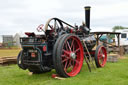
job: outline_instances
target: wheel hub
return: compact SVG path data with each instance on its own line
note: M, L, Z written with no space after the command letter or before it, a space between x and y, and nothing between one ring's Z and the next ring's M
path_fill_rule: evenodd
M105 58L105 55L103 53L102 57Z
M71 58L76 59L76 54L72 52L71 51L70 56Z

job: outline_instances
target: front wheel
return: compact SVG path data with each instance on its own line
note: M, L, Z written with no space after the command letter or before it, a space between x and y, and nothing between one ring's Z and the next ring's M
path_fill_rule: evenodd
M104 46L100 45L96 48L95 57L95 62L97 67L99 68L100 67L104 67L107 61L107 52Z
M66 34L66 35L62 37L62 38L58 44L58 46L56 50L56 54L55 55L57 56L52 57L56 59L56 61L54 63L56 71L60 76L65 77L72 77L77 75L80 71L82 67L83 63L84 56L83 53L83 47L80 40L77 36L73 35Z

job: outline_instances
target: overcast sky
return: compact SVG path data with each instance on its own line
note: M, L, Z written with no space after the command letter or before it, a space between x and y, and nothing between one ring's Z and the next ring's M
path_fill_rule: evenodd
M119 25L128 27L128 0L0 0L0 35L10 34L14 35L17 32L23 32L27 31L27 32L31 31L36 32L36 29L39 24L45 24L48 19L53 17L57 17L73 25L76 23L79 25L84 21L84 6L91 6L91 27L92 31L111 31L111 28L116 25Z

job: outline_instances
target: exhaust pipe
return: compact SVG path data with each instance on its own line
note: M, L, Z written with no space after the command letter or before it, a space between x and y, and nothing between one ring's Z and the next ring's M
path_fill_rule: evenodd
M90 11L91 7L89 6L84 7L85 9L85 22L86 26L90 29Z

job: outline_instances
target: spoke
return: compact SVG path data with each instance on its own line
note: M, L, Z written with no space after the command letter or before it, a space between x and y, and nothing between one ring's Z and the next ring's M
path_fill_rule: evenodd
M74 45L72 47L74 52L74 47L75 49Z
M103 48L102 53L103 57L104 56L103 58L105 58L105 52Z
M103 56L100 55L99 59L99 63L102 64L103 64L104 59Z
M70 52L66 50L63 49L63 52L68 55L70 55Z
M73 58L72 60L72 66L74 66L74 62L75 62Z
M72 63L70 67L72 68L70 69L73 69L74 65ZM72 58L72 60L74 64L74 60Z
M65 43L66 49L67 50L68 50L67 43Z
M103 56L103 51L101 49L101 53Z
M74 61L79 65L79 61L77 60Z
M101 55L101 52L99 50L98 55Z
M99 52L99 58L103 60L104 59L103 55L104 57L104 53L102 47Z
M102 57L103 54L101 48L98 54L99 58L103 58Z
M103 57L100 57L99 60L103 60Z
M71 48L68 41L67 40L67 44L70 51L71 51Z
M73 47L73 52L74 50L74 40L73 38L71 45L71 50Z
M71 72L73 69L73 65L69 66L71 67Z
M102 58L102 54L99 54L99 58Z
M69 59L70 58L66 58L62 60L62 64L63 63Z
M54 20L54 29L56 29L56 20Z
M78 48L73 52L77 53L76 52L80 51L80 48Z
M103 56L104 54L103 49L101 47L100 51Z
M60 28L58 25L57 21L56 24L57 28Z
M67 68L67 63L69 62L66 62L64 67L65 73L67 71L66 66Z
M52 30L53 28L49 23L48 25Z
M71 60L69 60L69 62L66 68L67 71L68 69L71 65Z
M61 55L62 58L66 58L68 56L64 55Z

